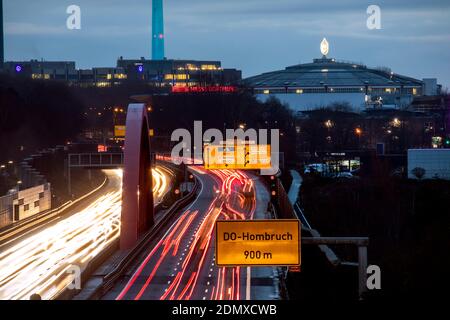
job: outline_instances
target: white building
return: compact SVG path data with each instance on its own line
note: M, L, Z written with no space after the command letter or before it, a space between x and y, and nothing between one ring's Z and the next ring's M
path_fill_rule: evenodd
M355 111L361 111L367 108L383 107L400 108L408 106L415 96L422 95L424 82L413 78L393 73L389 68L369 68L362 64L338 61L327 57L328 51L328 43L325 38L321 44L322 58L314 59L312 63L301 64L287 67L283 70L269 72L244 79L243 83L251 88L258 99L264 101L273 96L277 98L284 103L288 103L291 108L296 111L305 111L327 106L334 103L348 102ZM426 79L426 93L437 92L439 88L435 79Z

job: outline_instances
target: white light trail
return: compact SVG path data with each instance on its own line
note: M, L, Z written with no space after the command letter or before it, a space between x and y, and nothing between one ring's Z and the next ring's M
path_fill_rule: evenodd
M52 299L58 296L73 280L72 273L68 273L69 268L77 266L83 271L90 261L120 236L121 197L122 191L119 183L117 190L100 196L82 210L36 233L29 236L0 253L0 300L6 300L29 299L31 295L37 293L44 299ZM152 172L154 179L153 191L156 203L161 201L169 185L169 175L159 168L155 168ZM107 173L118 179L122 179L122 170L114 170Z

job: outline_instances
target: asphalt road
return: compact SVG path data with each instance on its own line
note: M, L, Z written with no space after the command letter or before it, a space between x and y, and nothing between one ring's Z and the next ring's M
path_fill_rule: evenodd
M38 294L44 299L53 299L66 289L78 271L82 272L93 258L106 249L119 237L120 227L122 170L104 170L109 179L107 185L97 194L84 200L67 210L63 214L50 219L44 223L20 234L12 240L2 244L0 248L0 300L6 300L29 299L32 294ZM155 204L159 203L169 188L170 173L158 167L153 171Z
M223 170L217 171L206 171L197 167L193 172L201 183L201 189L195 201L181 212L175 221L170 225L162 238L151 246L129 275L118 282L114 288L103 297L104 299L155 300L165 299L174 300L214 300L277 299L278 294L275 269L270 267L219 267L215 265L214 226L217 219L267 219L266 210L270 195L262 182L254 175L240 171Z

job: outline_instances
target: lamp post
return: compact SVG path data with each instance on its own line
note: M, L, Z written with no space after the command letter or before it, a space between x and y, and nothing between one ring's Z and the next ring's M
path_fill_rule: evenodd
M360 139L363 132L361 128L360 127L356 127L355 130L355 134L357 135L358 139L358 150L359 150L361 146L360 145Z

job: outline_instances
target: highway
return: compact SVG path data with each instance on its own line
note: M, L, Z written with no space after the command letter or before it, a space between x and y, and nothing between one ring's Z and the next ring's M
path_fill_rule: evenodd
M72 208L68 213L32 232L22 235L15 241L1 247L0 260L0 300L8 300L29 299L32 294L39 294L44 300L53 299L63 292L72 281L74 268L84 270L90 261L119 237L120 231L121 198L122 188L122 170L105 170L108 180L108 184L97 198ZM155 204L159 203L169 188L170 171L161 167L157 167L152 172L153 176Z
M196 167L190 168L201 183L201 189L195 201L181 212L177 219L170 225L162 238L151 246L129 275L117 283L115 287L103 297L104 299L129 300L151 299L156 300L213 300L272 299L277 297L277 286L274 279L274 269L269 267L252 268L242 267L216 267L215 260L214 224L219 219L240 219L269 218L266 214L269 195L265 186L256 176L242 171L221 170L209 171Z

